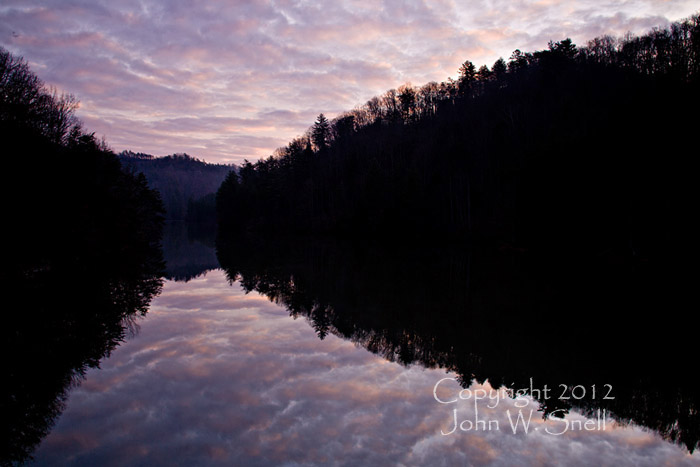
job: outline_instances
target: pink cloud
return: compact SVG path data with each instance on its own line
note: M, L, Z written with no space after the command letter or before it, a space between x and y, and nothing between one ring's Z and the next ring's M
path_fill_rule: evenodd
M115 150L129 149L160 155L183 151L211 161L235 161L262 158L304 131L321 111L332 117L407 81L417 85L454 76L463 60L490 65L499 57L508 58L513 49L531 50L545 47L548 41L571 37L578 45L598 35L641 31L692 14L696 6L685 0L657 1L631 0L618 5L594 0L563 2L557 0L474 2L443 0L439 2L386 0L382 2L347 0L336 2L255 1L219 2L142 2L127 0L108 2L8 0L0 8L0 43L14 53L25 56L43 80L77 96L83 104L79 112L93 132L104 134ZM272 117L271 111L290 116L290 120Z

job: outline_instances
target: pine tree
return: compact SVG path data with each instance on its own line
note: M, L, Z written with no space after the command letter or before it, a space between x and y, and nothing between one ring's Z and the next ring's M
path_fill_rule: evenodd
M312 130L312 141L317 151L321 151L327 148L329 143L330 129L330 125L328 120L322 112L317 118Z
M459 70L458 88L460 95L466 95L472 87L474 82L475 82L477 73L475 65L471 61L467 60L461 66Z

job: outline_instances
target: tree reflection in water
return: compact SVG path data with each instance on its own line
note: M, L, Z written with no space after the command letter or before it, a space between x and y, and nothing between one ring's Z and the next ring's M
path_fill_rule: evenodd
M305 316L321 340L330 333L352 341L389 360L407 365L416 363L430 368L441 367L458 373L463 386L488 379L493 387L527 388L532 380L536 388L550 387L550 398L539 397L543 416L564 414L572 407L592 415L601 408L621 422L634 422L693 452L699 441L698 393L689 370L694 359L693 338L698 319L682 303L689 290L688 281L672 261L652 261L611 251L579 258L572 255L541 255L504 246L496 248L373 245L369 242L353 246L315 240L272 241L257 239L228 238L217 241L219 260L231 281L238 279L247 291L255 290L287 308L292 316ZM571 397L570 389L578 384L588 389L580 401ZM568 399L559 398L565 385L569 388ZM602 400L606 394L615 399Z
M91 249L97 238L72 232L73 236L63 238L58 242L46 242L62 248L51 251L43 247L42 259L31 264L11 261L3 271L2 282L6 289L4 321L0 339L2 366L5 376L0 392L0 404L2 416L0 436L0 464L26 460L42 439L46 436L61 413L70 388L79 384L87 369L95 367L130 334L138 330L137 318L146 313L151 299L161 291L162 257L157 238L114 245L112 249ZM26 259L29 245L25 244L18 248L12 244L12 255Z

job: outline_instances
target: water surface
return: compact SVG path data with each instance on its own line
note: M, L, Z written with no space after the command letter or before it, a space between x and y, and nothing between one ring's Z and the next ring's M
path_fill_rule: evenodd
M153 301L137 335L116 349L98 368L88 371L82 384L71 391L66 410L35 456L37 464L112 465L383 465L392 464L415 465L698 465L699 457L647 430L608 421L604 430L573 430L557 436L543 431L562 432L561 423L543 421L536 411L529 434L512 432L506 411L517 412L516 400L507 398L488 410L485 400L478 403L479 416L499 423L499 429L441 434L452 429L454 407L459 410L459 420L474 419L473 399L453 404L439 404L432 393L439 379L459 376L441 369L392 362L330 332L321 340L306 318L292 319L286 309L256 292L246 293L239 282L230 284L223 270L214 270L187 282L166 281L162 294ZM448 379L438 389L442 401L453 398L462 387ZM574 410L567 418L574 421L584 418ZM470 389L491 388L474 382ZM525 409L538 408L532 399Z
M167 263L164 285L157 275L158 252L108 260L70 261L17 276L14 292L24 297L22 312L9 315L1 354L9 377L2 389L2 461L22 459L32 452L37 465L700 465L697 449L700 427L693 370L695 318L680 305L686 285L673 270L627 258L547 258L518 250L432 245L341 244L315 239L270 242L259 239L218 239L192 231L182 224L167 225L164 252Z

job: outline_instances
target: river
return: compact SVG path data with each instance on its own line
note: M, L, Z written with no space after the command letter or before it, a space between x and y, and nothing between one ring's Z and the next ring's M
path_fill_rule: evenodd
M449 254L449 262L432 271L418 258L419 270L402 265L386 268L358 261L355 266L338 266L341 258L356 257L356 253L331 253L325 246L300 247L305 262L280 258L281 267L273 259L277 251L248 258L249 248L241 249L218 266L212 242L188 238L180 232L166 237L166 259L179 270L172 272L146 314L130 326L125 340L69 388L61 415L33 455L35 465L613 465L617 466L700 465L700 456L663 429L666 417L622 399L652 398L652 390L631 393L625 378L606 379L610 373L583 370L575 363L573 373L560 371L559 360L536 357L546 349L555 355L563 337L548 336L546 343L525 349L522 342L539 341L536 318L503 315L503 303L476 304L502 295L503 289L483 292L491 273L476 274L480 260L472 255ZM503 328L502 332L469 331L454 311L465 303L494 309L490 326ZM564 333L563 339L585 347L578 334ZM524 308L522 290L531 286L526 282L516 287L519 306ZM397 278L398 286L381 282L386 274ZM181 254L192 256L189 271ZM514 331L502 322L518 321ZM478 336L485 334L485 345L480 347ZM484 326L472 316L468 323ZM316 263L311 274L306 263Z

